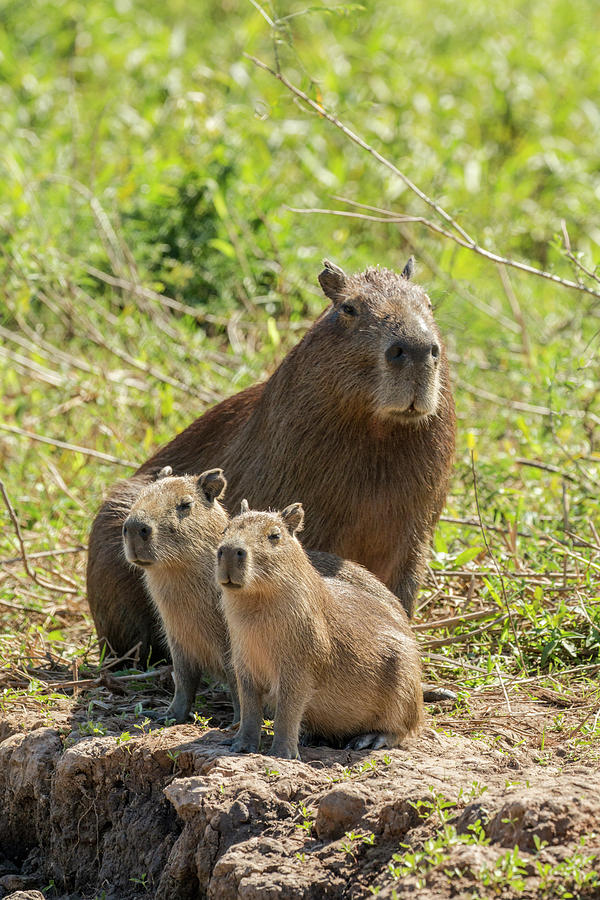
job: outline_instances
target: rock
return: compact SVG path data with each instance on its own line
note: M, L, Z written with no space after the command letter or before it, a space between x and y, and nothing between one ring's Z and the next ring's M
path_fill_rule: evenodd
M262 836L253 838L240 844L233 845L215 864L207 893L209 900L296 900L317 900L340 897L344 886L343 880L333 874L318 860L306 855L295 856L288 842L280 841Z
M504 804L489 823L486 832L492 843L498 843L504 847L518 847L522 850L533 852L536 848L536 839L552 844L564 841L571 826L573 811L564 804L534 796L523 795Z
M11 858L22 860L39 841L40 835L48 833L51 783L54 766L63 750L58 730L49 727L37 728L29 734L19 733L13 734L0 743L0 806L2 813L0 817L0 846L3 852Z
M214 900L361 900L377 888L387 898L415 893L420 899L470 896L473 885L470 871L492 866L515 843L521 848L527 878L536 879L536 859L554 866L577 853L580 835L590 835L585 853L600 855L600 839L595 837L600 808L593 766L586 777L550 766L543 768L522 750L520 784L507 784L506 755L498 757L486 744L448 733L434 740L424 733L413 748L368 754L324 748L302 749L303 761L277 760L257 754L234 755L225 747L223 734L215 729L204 734L190 724L138 734L123 720L130 735L81 736L73 730L74 743L64 750L58 729L38 728L28 734L16 731L0 744L0 898L32 895L53 879L57 900L72 900L105 895L108 900L197 900L198 896ZM451 846L447 860L427 872L425 888L417 874L396 878L388 865L402 842L417 848L440 833L439 815L430 813L434 795L455 804L450 821L462 835L479 818L491 845ZM545 850L536 854L536 839L549 842Z
M5 897L5 900L45 900L44 896L39 890L23 891L19 890L10 894Z
M416 801L411 798L400 798L390 803L385 803L379 812L376 829L382 836L384 840L398 841L405 837L409 830L417 826L421 821Z
M364 790L357 786L349 785L332 790L323 797L319 803L315 825L316 833L320 839L333 840L341 837L358 823L365 813L367 805Z

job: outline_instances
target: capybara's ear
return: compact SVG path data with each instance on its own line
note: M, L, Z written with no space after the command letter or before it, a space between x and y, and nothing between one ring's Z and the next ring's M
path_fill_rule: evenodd
M325 258L323 271L319 274L318 279L324 294L334 302L337 300L346 283L346 276L342 269Z
M205 496L208 501L211 502L222 497L226 489L227 483L222 469L216 468L203 472L198 478L198 486Z
M304 516L304 511L301 503L294 503L285 508L282 512L281 516L292 536L303 528Z
M173 472L172 467L167 465L160 470L155 476L155 480L159 480L172 475Z
M246 513L250 511L249 503L248 503L247 499L242 499L241 503L240 514L242 514Z
M406 280L410 280L414 274L415 266L415 261L414 256L411 255L408 260L401 274Z

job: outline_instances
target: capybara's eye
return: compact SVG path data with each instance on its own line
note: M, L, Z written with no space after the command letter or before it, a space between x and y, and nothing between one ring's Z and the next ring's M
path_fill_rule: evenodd
M273 532L268 535L268 539L272 542L277 542L280 538L280 532Z
M189 500L184 500L180 501L177 505L177 510L179 511L183 511L190 510L192 506L192 501L188 499Z
M341 311L348 316L353 317L357 315L358 313L357 309L353 305L345 303L341 305Z

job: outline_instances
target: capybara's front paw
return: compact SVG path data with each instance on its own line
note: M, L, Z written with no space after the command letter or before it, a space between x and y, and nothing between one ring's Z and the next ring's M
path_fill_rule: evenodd
M299 754L297 745L293 746L286 744L276 744L274 742L268 754L270 756L285 759L299 759L301 758Z
M259 744L258 740L241 736L234 739L231 744L231 751L237 753L258 753L259 748Z

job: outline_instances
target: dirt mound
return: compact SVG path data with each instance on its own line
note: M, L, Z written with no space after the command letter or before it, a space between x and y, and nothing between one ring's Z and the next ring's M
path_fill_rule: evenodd
M593 856L600 851L600 839L591 836L600 816L600 795L590 788L590 768L554 757L541 766L532 753L521 747L493 746L455 734L440 734L430 730L408 748L368 754L320 748L303 748L301 763L258 755L236 756L229 752L227 732L188 725L152 730L145 727L114 735L84 736L79 728L38 727L28 733L15 732L0 742L0 898L44 889L48 896L120 898L155 897L164 900L252 898L358 898L420 890L419 896L525 896L552 896L552 883L580 879L579 897L599 885Z

